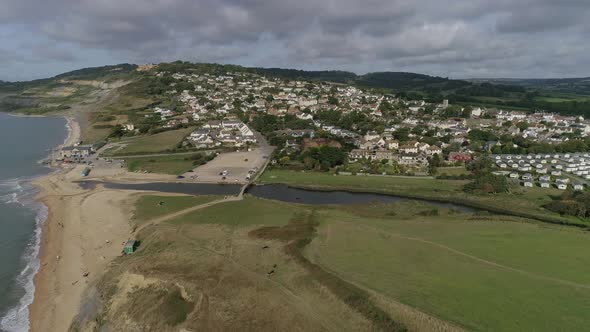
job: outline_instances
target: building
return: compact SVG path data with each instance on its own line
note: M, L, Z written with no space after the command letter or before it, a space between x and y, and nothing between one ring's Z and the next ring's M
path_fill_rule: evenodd
M60 152L60 160L78 160L83 159L89 156L93 151L92 146L88 145L83 145L85 146L79 145L81 146L71 146L62 148Z
M462 152L450 152L448 157L448 161L452 161L454 162L459 161L464 162L471 161L472 159L472 155L468 153Z
M126 254L130 254L134 253L139 245L139 241L135 240L128 240L125 245L123 251Z

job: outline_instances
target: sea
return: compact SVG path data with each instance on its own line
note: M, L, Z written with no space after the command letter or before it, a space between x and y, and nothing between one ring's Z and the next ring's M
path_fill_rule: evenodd
M31 182L34 178L47 174L52 171L40 162L50 155L51 150L63 143L68 135L66 120L60 117L15 117L0 112L0 331L20 332L29 330L28 305L32 302L34 294L33 278L39 267L38 257L42 225L47 217L47 207L33 199L37 193Z

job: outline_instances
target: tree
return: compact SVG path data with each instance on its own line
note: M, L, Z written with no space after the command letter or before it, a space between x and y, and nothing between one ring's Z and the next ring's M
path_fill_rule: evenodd
M339 100L334 96L329 96L328 99L328 103L332 105L337 105L339 104Z
M440 158L438 154L435 154L427 160L429 161L428 171L430 175L436 175L438 171L438 167L440 166L441 162Z
M516 123L516 127L520 129L522 131L523 131L529 128L529 126L528 122L524 121L523 121Z

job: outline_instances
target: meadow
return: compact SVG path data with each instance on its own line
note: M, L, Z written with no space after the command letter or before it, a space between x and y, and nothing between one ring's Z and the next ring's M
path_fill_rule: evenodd
M198 248L210 243L214 258L229 249L233 258L257 273L265 274L263 266L273 261L280 267L274 282L289 289L329 317L335 315L319 297L312 297L299 282L321 285L335 295L339 310L363 311L356 306L362 302L356 301L345 310L346 294L366 300L373 312L381 312L412 330L426 330L523 331L583 330L590 322L590 318L585 314L590 308L590 253L587 249L588 233L575 228L540 224L516 217L465 213L438 207L417 201L334 206L310 206L260 199L246 196L245 200L221 204L187 214L146 230L142 236L142 259L157 262L156 256L177 257L166 264L165 276L189 271L183 265L192 250L198 250L201 260L212 253ZM189 206L193 198L167 197L168 212ZM256 247L267 243L275 256L271 261L266 261ZM139 200L138 206L152 206L159 198L153 197ZM302 258L283 256L297 249L301 248ZM350 315L358 328L363 324L363 316ZM303 232L296 226L313 226L312 233ZM281 247L274 239L298 245ZM150 275L157 275L160 270L154 267ZM268 301L279 301L274 293ZM226 287L241 287L230 284L225 280ZM260 242L252 234L267 240Z
M427 216L412 212L421 208L397 203L389 206L379 206L324 210L317 214L320 222L317 236L305 250L305 254L314 262L342 278L348 281L416 308L433 316L459 325L469 330L484 331L533 331L582 330L590 323L584 314L590 307L590 253L587 249L588 233L577 230L541 226L497 216L483 217L441 212L436 216Z

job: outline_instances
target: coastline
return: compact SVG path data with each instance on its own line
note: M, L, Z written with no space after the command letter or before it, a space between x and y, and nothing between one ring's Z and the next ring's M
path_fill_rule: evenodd
M128 192L99 189L83 190L71 181L79 179L80 166L67 166L62 168L55 168L50 174L34 179L32 183L38 191L35 199L46 207L47 216L41 224L37 260L38 269L33 277L34 293L32 301L29 305L29 331L67 331L79 308L83 295L91 284L98 278L109 262L120 254L122 248L120 242L126 240L131 232L128 221L130 212L125 203L132 195ZM65 116L67 122L68 136L58 148L75 144L80 140L80 126L73 117Z

